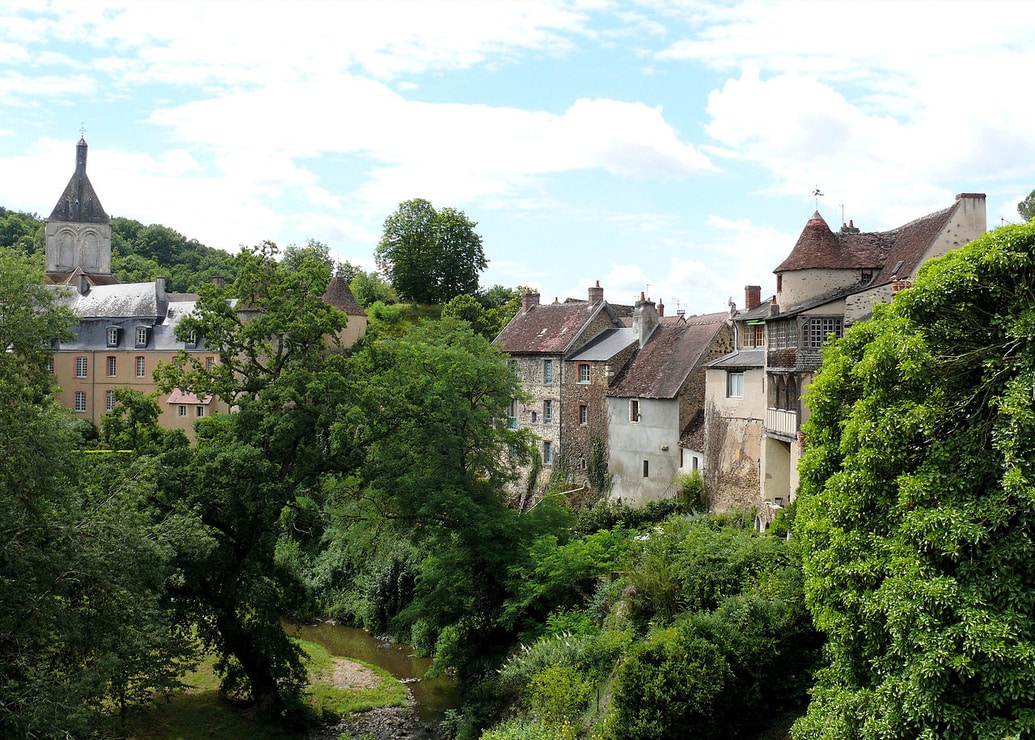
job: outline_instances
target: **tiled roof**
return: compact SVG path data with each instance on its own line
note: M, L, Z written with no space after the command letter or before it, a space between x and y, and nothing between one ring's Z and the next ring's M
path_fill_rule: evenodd
M348 283L343 277L337 276L331 278L326 291L323 296L323 301L341 310L349 315L365 315L365 312L359 304L352 293Z
M703 409L698 411L681 434L679 442L679 446L683 448L698 451L704 451L705 433L705 418Z
M883 232L860 232L849 229L834 233L817 211L809 220L791 253L773 272L779 272L808 269L870 269L880 270L873 284L889 283L898 266L898 275L911 275L930 245L943 229L954 211L960 205L958 201L946 209L924 216L898 228Z
M713 339L728 317L728 312L689 317L686 324L672 325L659 325L645 344L625 367L615 384L608 392L608 396L635 398L673 398L677 396L690 374L706 354Z
M199 397L195 394L182 391L179 389L173 389L165 403L170 404L198 404L207 405L214 399L210 396L205 396Z
M615 322L615 314L606 303L573 302L561 304L535 305L515 316L494 341L504 352L511 354L562 354L568 350L587 325L601 310L606 310Z

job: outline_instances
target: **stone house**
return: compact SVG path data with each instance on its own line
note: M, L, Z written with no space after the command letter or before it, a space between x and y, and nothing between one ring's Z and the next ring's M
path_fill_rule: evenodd
M571 369L565 358L605 330L620 328L622 324L619 311L604 300L603 291L598 284L588 290L588 301L572 301L547 305L539 303L539 293L529 292L523 296L521 309L493 341L507 355L519 381L524 398L515 398L511 404L509 423L512 428L528 428L537 436L542 467L540 482L545 482L567 457L565 450L565 427L572 424L572 412L566 407L573 402L570 393L566 398L561 389L579 384L578 369L575 376L570 376Z
M798 484L797 467L804 441L800 431L809 413L802 400L821 361L819 349L831 337L839 337L850 324L870 317L874 304L890 301L897 290L908 287L922 264L978 237L985 231L985 195L964 192L947 208L886 232L863 232L850 222L834 233L817 211L809 220L790 254L776 269L776 294L767 306L764 302L735 317L735 326L751 338L739 342L737 351L713 364L706 425L706 446L714 458L710 460L716 508L743 505L750 485L750 442L761 424L761 442L758 448L758 503L762 503L759 525L764 529L774 511L793 500ZM760 376L756 348L764 345L764 375ZM760 415L757 402L764 397L764 411Z
M705 395L705 367L707 362L727 354L732 348L732 332L726 312L689 317L679 316L676 321L660 323L655 304L642 296L634 307L633 328L636 351L607 391L608 468L612 478L611 498L638 504L675 495L674 480L678 472L688 468L687 450L680 444L692 438L703 415Z

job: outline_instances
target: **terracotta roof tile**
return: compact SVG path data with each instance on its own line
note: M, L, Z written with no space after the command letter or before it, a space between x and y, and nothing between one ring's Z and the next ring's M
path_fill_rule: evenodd
M323 301L341 310L349 315L366 315L364 311L352 293L348 283L343 277L336 276L331 278L328 287L323 296Z
M677 396L690 374L706 355L713 339L728 317L727 312L688 317L685 324L658 326L644 345L627 365L607 395L616 397L663 398L673 398Z
M494 341L507 354L561 354L568 351L590 321L602 310L607 310L616 325L614 313L606 303L571 302L562 304L535 305L515 316Z

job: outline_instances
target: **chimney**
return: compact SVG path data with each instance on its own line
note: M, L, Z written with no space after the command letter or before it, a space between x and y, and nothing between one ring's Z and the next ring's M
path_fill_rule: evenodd
M540 294L538 292L526 291L522 297L522 313L526 313L534 307L539 305Z
M86 274L81 273L78 277L78 283L77 290L80 295L86 295L90 290L90 285L88 277Z
M588 300L591 305L603 301L604 292L597 279L595 286L591 286L588 291Z
M761 287L756 285L749 285L744 287L745 293L745 310L748 310L757 306L761 303Z
M216 286L221 288L225 287L225 278L222 276L211 276L211 283Z
M633 323L632 327L638 339L639 345L642 348L658 324L658 315L654 301L647 299L642 291L640 297L635 304L633 314Z
M657 312L659 319L664 317L664 311L665 307L664 306L663 299L659 299L657 306Z
M156 295L161 299L165 294L165 287L166 281L164 277L156 277L155 280L155 287Z

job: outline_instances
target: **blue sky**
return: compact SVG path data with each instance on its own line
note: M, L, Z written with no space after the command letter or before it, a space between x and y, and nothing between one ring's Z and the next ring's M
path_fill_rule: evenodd
M741 305L747 283L774 292L773 268L787 255L816 205L834 229L848 218L864 230L884 230L951 205L958 192L985 192L989 228L1017 220L1016 203L1035 187L1035 130L1028 101L1035 53L1035 2L951 2L538 2L534 0L251 2L0 2L0 205L47 216L74 168L74 146L85 126L91 178L108 213L171 227L210 246L231 250L268 239L284 245L323 240L336 257L370 268L384 220L403 200L418 197L463 210L476 223L489 263L482 285L533 286L545 301L581 296L598 279L612 303L631 303L641 292L691 314L726 310L728 297Z

